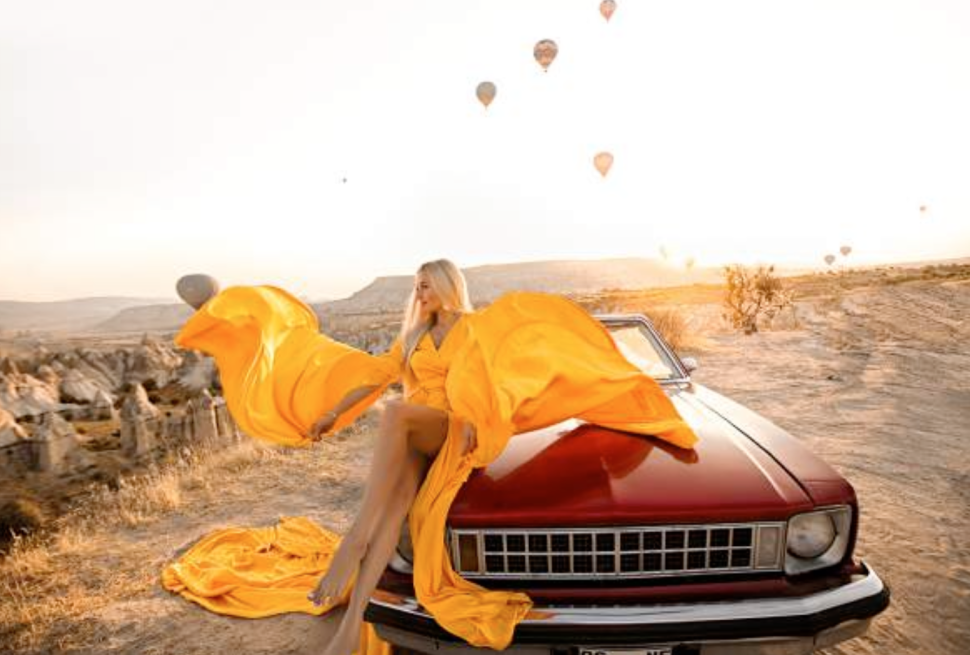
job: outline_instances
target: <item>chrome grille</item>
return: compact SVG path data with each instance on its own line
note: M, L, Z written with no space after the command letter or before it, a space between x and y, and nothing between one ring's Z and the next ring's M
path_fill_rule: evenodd
M449 538L455 571L470 578L569 579L615 577L647 578L722 573L733 573L782 569L785 522L724 524L648 526L578 529L495 529L479 530L449 529Z

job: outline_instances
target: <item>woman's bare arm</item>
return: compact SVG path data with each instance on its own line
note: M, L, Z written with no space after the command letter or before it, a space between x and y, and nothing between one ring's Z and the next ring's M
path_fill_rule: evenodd
M360 401L368 396L378 389L380 385L366 385L357 388L347 393L334 407L334 408L326 413L311 426L309 433L309 438L314 441L319 440L323 434L330 431L340 415Z
M357 388L347 393L341 401L335 406L333 411L338 415L341 414L378 389L379 385L366 385Z

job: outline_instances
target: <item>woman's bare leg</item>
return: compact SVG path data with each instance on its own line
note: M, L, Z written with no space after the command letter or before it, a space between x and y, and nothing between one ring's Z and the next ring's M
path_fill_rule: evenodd
M342 540L325 574L312 594L323 600L340 598L364 556L369 542L379 526L389 520L384 509L390 504L401 481L411 444L419 452L429 455L436 453L447 436L448 416L446 412L430 407L396 401L388 403L381 417L379 438L374 455L362 505L354 524Z
M386 520L380 523L368 545L360 568L360 572L340 624L331 641L323 655L349 655L355 651L360 641L363 615L370 597L398 543L401 529L425 472L427 457L419 453L412 451L394 496L387 505Z

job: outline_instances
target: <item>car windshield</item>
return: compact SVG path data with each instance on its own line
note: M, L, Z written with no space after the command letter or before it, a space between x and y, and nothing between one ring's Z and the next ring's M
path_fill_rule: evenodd
M629 361L652 377L658 380L672 379L679 377L679 373L669 357L656 342L655 338L648 328L641 323L605 323L619 349Z

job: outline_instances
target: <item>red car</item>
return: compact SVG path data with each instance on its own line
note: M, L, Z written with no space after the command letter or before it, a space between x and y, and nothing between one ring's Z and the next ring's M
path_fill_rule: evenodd
M628 358L659 381L700 438L695 451L684 451L661 441L573 420L513 438L503 455L467 480L449 512L448 540L454 568L465 577L487 587L525 591L550 617L519 623L508 651L517 654L664 654L808 653L864 633L871 619L889 605L889 588L866 563L853 559L859 510L853 486L786 432L749 409L690 380L695 362L678 357L645 317L638 315L598 315ZM416 602L411 583L407 531L364 616L400 652L480 653L443 629Z

